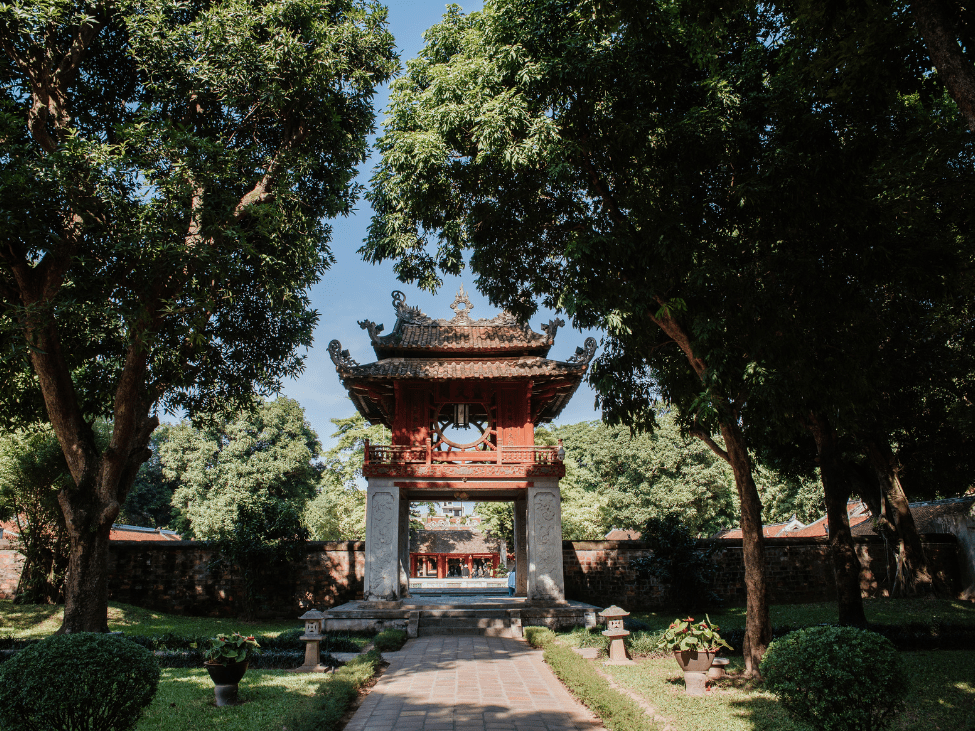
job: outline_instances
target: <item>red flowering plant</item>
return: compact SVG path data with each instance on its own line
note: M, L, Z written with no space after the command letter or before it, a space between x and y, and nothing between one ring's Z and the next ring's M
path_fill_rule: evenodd
M245 636L236 632L231 635L219 634L208 641L208 646L204 653L205 662L213 664L227 665L233 662L244 662L250 654L258 654L260 646L254 636Z
M674 652L685 651L717 652L721 648L733 649L718 633L719 626L712 624L707 614L705 621L695 622L694 618L678 619L672 622L656 644L656 648Z

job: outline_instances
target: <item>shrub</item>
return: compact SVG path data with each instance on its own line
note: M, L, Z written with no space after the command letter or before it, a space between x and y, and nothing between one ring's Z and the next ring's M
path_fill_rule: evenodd
M905 676L897 651L889 640L873 632L851 627L819 626L794 632L771 644L760 665L766 688L777 694L789 713L823 731L874 731L885 728L902 706L907 687Z
M340 727L342 718L357 698L360 691L375 674L382 660L378 652L373 650L352 660L344 666L335 671L321 687L316 696L315 708L310 715L300 718L293 718L285 726L293 731L332 731Z
M375 648L381 652L391 652L400 650L407 640L407 632L400 630L390 629L377 634L374 642Z
M667 600L680 612L720 605L721 600L710 588L718 569L711 556L718 550L718 543L700 544L686 526L685 522L679 515L671 514L663 518L650 518L642 532L642 540L647 543L652 553L647 557L635 559L632 564L640 577L656 576L667 589Z
M54 636L24 649L0 666L0 727L6 731L123 731L133 728L156 693L160 675L158 664L149 651L121 637L94 633L77 633Z

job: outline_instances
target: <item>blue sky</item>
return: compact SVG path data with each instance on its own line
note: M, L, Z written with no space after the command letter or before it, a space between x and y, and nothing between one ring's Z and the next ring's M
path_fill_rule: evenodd
M312 348L307 355L305 372L299 377L284 384L284 395L294 398L304 407L307 418L326 447L333 443L330 436L334 428L329 419L351 416L354 408L339 380L327 351L327 344L337 338L359 363L375 361L367 333L358 327L357 321L365 319L384 324L388 333L396 321L390 293L398 289L405 292L407 304L418 306L433 318L453 316L450 306L460 286L464 285L474 306L472 317L489 319L498 313L475 289L473 276L445 277L443 287L436 296L397 281L391 262L374 266L363 262L357 252L365 237L372 212L367 201L361 199L353 216L333 221L332 249L337 261L311 292L312 303L321 315ZM389 5L389 27L395 38L403 65L422 48L424 31L441 19L446 7L442 0L390 0ZM559 423L572 423L600 418L593 405L594 396L587 384L583 384L560 417ZM568 359L589 334L567 328L561 328L549 356L559 360ZM550 311L540 311L530 324L536 331L553 316ZM387 102L387 89L383 88L375 100L381 122ZM367 185L375 159L370 159L362 168L359 181ZM461 3L466 12L481 9L481 2Z

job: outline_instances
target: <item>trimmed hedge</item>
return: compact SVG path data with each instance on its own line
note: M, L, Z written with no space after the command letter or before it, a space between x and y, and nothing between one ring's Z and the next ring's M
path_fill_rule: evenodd
M156 693L160 676L158 663L149 651L121 637L97 633L74 633L53 636L24 649L0 667L0 727L6 731L124 731L134 727Z
M327 682L323 684L317 694L313 712L303 717L291 719L285 726L291 731L334 731L339 728L344 715L356 700L360 691L373 677L383 660L378 650L373 650L354 659L331 675Z
M203 649L209 640L208 636L191 636L168 633L160 635L124 635L125 639L151 651L156 657L160 667L171 668L201 667L203 663ZM256 636L261 649L260 654L249 656L250 667L260 669L286 669L300 666L304 661L305 643L298 638L303 634L303 629L297 628L282 633L277 636ZM324 633L321 645L323 664L335 667L339 663L330 654L334 652L360 652L361 646L352 640L353 634L346 632ZM0 666L23 649L44 641L38 638L20 639L0 637Z
M526 627L524 631L527 641L534 647L543 649L545 662L578 699L599 716L608 731L654 731L659 728L646 714L645 710L629 697L613 689L606 680L595 669L592 664L570 649L557 642L555 633L545 627Z
M852 627L819 626L798 631L772 643L763 658L761 668L765 688L776 694L787 711L794 717L807 722L820 731L879 731L886 728L903 706L908 687L902 661L892 643L877 633Z
M390 629L377 634L374 641L374 645L376 649L382 652L392 652L400 650L404 645L408 638L407 632L402 630Z

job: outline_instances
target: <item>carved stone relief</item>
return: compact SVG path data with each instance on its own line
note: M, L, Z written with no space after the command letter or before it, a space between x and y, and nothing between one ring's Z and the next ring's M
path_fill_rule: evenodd
M394 594L395 584L398 574L398 563L396 559L398 532L395 518L397 509L396 499L391 492L378 492L373 495L370 507L371 518L372 564L370 572L370 592L373 596L390 597Z

